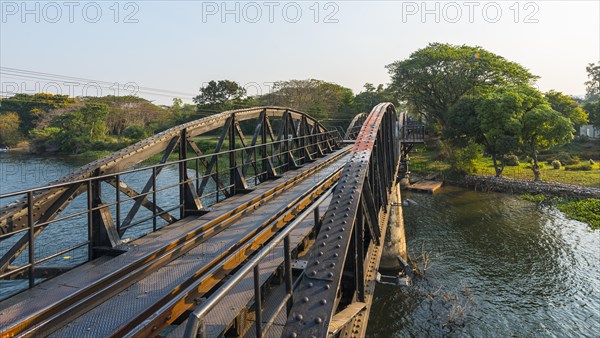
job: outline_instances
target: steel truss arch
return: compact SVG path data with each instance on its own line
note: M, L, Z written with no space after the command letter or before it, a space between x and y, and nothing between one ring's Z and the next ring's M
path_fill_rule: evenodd
M0 252L0 274L6 271L11 263L27 246L30 241L28 237L36 237L79 195L87 193L91 227L101 227L95 230L104 238L93 245L114 247L120 243L120 237L130 225L139 208L144 208L153 211L155 218L159 217L168 223L204 211L200 199L207 190L208 183L211 179L226 197L248 190L247 175L252 170L257 181L261 182L278 176L280 172L299 166L334 150L339 139L319 122L307 114L290 108L269 106L228 111L176 126L86 165L44 187L22 192L0 195L0 199L27 195L0 208L0 241L17 234L23 234L22 238L7 251ZM175 153L179 153L179 177L181 212L177 217L160 208L152 197L153 181ZM101 183L109 185L134 201L133 206L121 223L114 221L101 199ZM138 192L119 179L119 175L133 171L135 165L162 154L161 158L142 191ZM219 140L213 152L203 154L193 137L221 130ZM204 170L201 181L195 187L187 172L186 159L191 159L201 164ZM229 182L218 182L218 153L229 158ZM243 126L247 132L251 129L252 137L245 138Z
M319 232L308 256L306 269L294 294L293 302L282 337L324 337L344 331L358 337L362 332L356 331L352 324L357 316L368 315L369 301L365 298L373 292L373 270L378 264L390 206L389 199L392 188L396 183L400 159L399 129L406 120L404 113L400 117L391 103L382 103L375 106L362 125L351 152L351 159L345 166L329 207L323 219ZM347 319L341 325L338 319L340 314ZM367 318L363 318L364 326Z

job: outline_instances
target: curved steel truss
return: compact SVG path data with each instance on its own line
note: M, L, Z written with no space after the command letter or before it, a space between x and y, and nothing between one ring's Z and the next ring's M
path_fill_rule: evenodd
M369 114L365 113L360 113L362 114L358 114L353 118L346 131L344 137L345 140L355 140Z
M29 277L31 286L34 282L37 265L79 248L88 248L89 259L119 246L126 231L141 223L151 223L154 231L158 223L169 224L187 216L204 213L208 205L235 194L249 191L253 185L277 177L286 170L300 166L334 150L340 137L306 114L289 108L273 107L259 107L225 112L174 127L82 167L70 174L42 188L0 195L0 236L0 242L11 238L10 248L0 251L0 279ZM34 240L49 225L83 216L83 224L87 223L87 240L41 257L35 251ZM179 190L175 195L180 203L168 207L159 205L156 194L168 189ZM162 189L157 184L159 174L168 168L177 179ZM10 265L29 246L29 258L18 267ZM79 211L65 212L78 197L87 199ZM127 182L127 178L134 175L144 181L135 188ZM210 135L210 139L218 139L217 144L201 145L203 135ZM140 163L147 164L153 160L159 163L139 168L135 166ZM140 209L145 210L147 217L139 219ZM21 236L14 242L15 235Z
M351 335L360 336L365 333L352 324L357 317L369 314L365 310L370 302L366 298L371 295L374 287L373 283L381 252L380 248L384 238L389 208L388 198L396 181L400 160L399 136L400 124L406 120L404 114L398 116L393 105L389 103L383 103L375 106L362 125L353 147L351 160L345 165L339 182L333 193L332 201L324 217L317 237L309 255L306 270L294 294L292 307L289 314L283 337L310 336L323 337L345 331Z

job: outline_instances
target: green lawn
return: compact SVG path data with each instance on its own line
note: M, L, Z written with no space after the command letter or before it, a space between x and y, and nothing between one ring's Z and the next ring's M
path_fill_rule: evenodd
M540 161L544 165L541 169L542 180L577 185L600 188L600 159L593 159L597 162L592 166L592 171L569 171L562 167L559 169L553 169L552 166L544 162ZM445 171L449 169L449 165L445 162L436 159L436 152L431 150L416 149L411 156L409 167L410 171L424 175ZM533 180L534 176L529 163L520 163L520 166L506 166L503 172L504 177L527 180ZM484 157L476 163L476 174L481 175L495 175L493 164L491 158ZM587 163L587 160L582 160L581 163Z

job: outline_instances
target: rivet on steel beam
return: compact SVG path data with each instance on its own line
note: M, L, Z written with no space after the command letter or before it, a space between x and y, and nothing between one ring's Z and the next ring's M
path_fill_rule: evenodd
M305 297L302 298L302 300L304 303L308 303L309 302L309 298L305 296Z
M320 317L316 317L318 318L315 318L315 322L316 324L320 324L322 323L322 319Z
M330 285L326 285L323 287L327 290L330 289Z
M327 300L326 299L322 299L320 302L322 306L323 305L327 304Z
M295 318L296 318L296 320L300 321L304 318L303 317L301 314L297 314Z
M324 254L321 250L318 255L321 256L325 255Z
M315 262L315 265L319 265L320 263L317 259Z
M309 288L313 287L314 284L311 282L309 282L308 285L308 287L311 287Z

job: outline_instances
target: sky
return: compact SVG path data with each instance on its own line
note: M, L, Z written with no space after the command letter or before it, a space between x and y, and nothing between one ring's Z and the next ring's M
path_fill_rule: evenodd
M543 91L553 89L572 95L585 95L586 64L600 61L600 1L297 1L53 1L1 1L0 6L0 96L18 92L30 93L42 91L74 95L103 95L132 93L168 105L175 96L189 102L203 84L211 80L227 79L236 81L245 87L250 95L268 93L274 81L312 78L341 84L359 93L365 83L386 84L391 80L385 66L395 61L408 58L412 52L434 42L476 45L519 63L540 77L536 86Z

